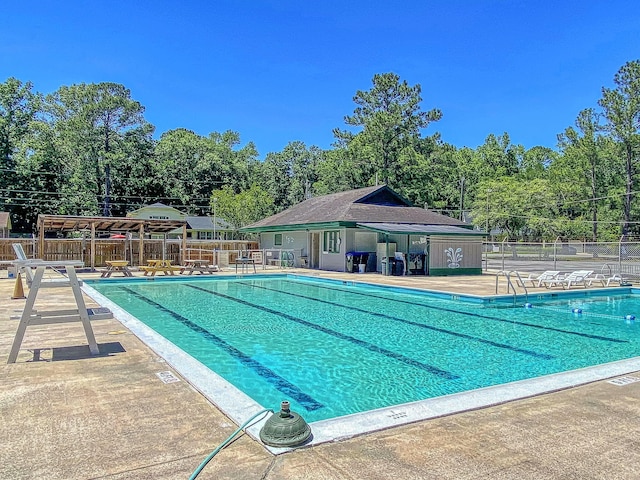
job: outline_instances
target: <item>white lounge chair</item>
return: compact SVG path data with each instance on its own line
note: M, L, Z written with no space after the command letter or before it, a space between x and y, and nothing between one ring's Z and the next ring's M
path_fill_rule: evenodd
M572 286L582 285L585 288L591 284L589 278L593 274L593 270L579 270L570 273L566 276L562 277L558 277L543 282L546 287L548 288L559 285L566 289L570 288Z
M606 276L605 274L596 274L591 276L587 279L588 281L588 285L591 286L595 282L600 282L604 288L606 286L608 287L612 282L623 283L623 279L620 274L614 274L610 276Z
M531 283L532 287L541 287L544 281L554 279L560 275L560 271L546 271L540 274L534 273L530 273L527 278L522 278L522 284L516 276L516 280L519 286L526 286L527 281Z

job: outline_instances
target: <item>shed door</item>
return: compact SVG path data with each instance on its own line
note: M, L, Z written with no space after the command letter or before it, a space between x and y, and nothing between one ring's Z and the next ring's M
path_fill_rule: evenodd
M311 235L311 253L309 261L310 261L310 268L315 269L319 269L320 249L320 234L317 232L313 232Z

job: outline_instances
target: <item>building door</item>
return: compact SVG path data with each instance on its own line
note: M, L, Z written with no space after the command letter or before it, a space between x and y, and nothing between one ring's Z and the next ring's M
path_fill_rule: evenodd
M309 235L311 235L310 261L310 268L315 269L319 269L320 251L320 234L317 232L313 232Z

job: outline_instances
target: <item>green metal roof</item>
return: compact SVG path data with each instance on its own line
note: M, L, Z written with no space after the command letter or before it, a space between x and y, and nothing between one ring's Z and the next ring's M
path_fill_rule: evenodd
M350 222L336 221L334 222L323 222L299 224L276 225L253 227L244 227L240 229L240 231L250 233L275 232L288 231L323 230L341 228L356 228L356 222Z
M357 227L382 233L391 234L424 235L435 236L433 235L448 236L487 236L485 232L473 230L467 228L449 225L434 225L412 224L378 223L356 223Z

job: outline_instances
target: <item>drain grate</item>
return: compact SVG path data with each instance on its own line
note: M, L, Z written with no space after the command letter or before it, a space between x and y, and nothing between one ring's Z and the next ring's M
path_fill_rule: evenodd
M407 417L407 413L403 411L397 412L391 411L389 415L386 415L390 418L395 420L398 419Z
M166 384L178 382L181 380L170 371L163 371L161 372L157 372L156 374L160 379L162 382Z
M609 380L607 382L614 385L621 386L627 385L633 383L640 381L640 378L631 376L624 376L626 377L621 377Z

